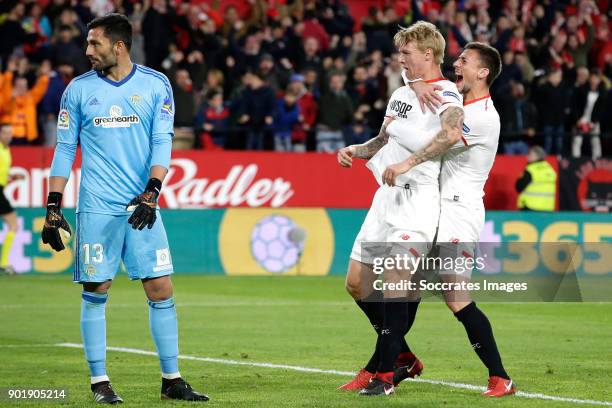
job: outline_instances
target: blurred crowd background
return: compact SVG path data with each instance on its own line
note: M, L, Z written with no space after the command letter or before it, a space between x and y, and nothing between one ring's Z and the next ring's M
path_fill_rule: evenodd
M94 18L112 12L124 13L131 19L135 31L131 52L133 61L164 72L172 82L176 107L174 148L333 152L346 144L361 143L378 133L390 93L402 85L401 70L392 39L398 28L423 19L437 24L447 41L443 72L453 80L452 63L469 40L493 44L502 54L503 70L490 92L501 117L500 153L525 155L530 145L542 145L548 154L579 157L611 156L612 146L612 64L611 13L609 1L580 0L558 1L481 0L451 1L327 0L216 0L186 2L162 0L49 0L45 1L3 0L0 4L0 121L13 123L13 144L55 145L60 96L71 79L91 69L84 52L86 24Z

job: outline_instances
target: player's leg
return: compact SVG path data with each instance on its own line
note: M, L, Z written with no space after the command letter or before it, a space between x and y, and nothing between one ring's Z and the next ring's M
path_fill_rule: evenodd
M388 285L399 285L394 287L387 286L384 292L384 305L383 310L384 320L379 347L379 364L374 379L360 394L365 395L387 395L394 392L394 370L396 362L401 352L405 337L413 324L421 294L414 288L409 286L413 282L415 267L421 257L430 251L438 221L439 211L439 192L437 186L419 186L412 189L406 188L389 187L384 222L389 227L384 241L392 244L389 256L395 260L392 266L384 269L384 283ZM414 355L406 353L405 357L413 359Z
M380 333L383 322L383 315L382 292L374 289L374 281L379 277L374 273L372 264L374 257L383 256L385 249L385 241L387 233L387 227L382 221L389 192L386 187L381 187L376 192L370 209L355 240L351 254L345 284L345 288L368 319L377 334L377 339L373 354L366 366L359 371L355 378L338 388L345 390L360 390L366 386L376 370L379 360L379 353Z
M354 259L350 259L345 284L345 288L354 300L357 305L365 314L376 333L378 339L382 325L382 321L383 317L382 313L381 292L373 290L373 283L376 277L372 269L372 265L358 261ZM378 357L377 348L376 346L374 352L367 364L357 374L352 380L339 387L340 390L355 391L360 390L366 386L374 374L378 363Z
M379 360L375 376L371 382L359 394L364 395L388 395L394 392L394 371L397 360L402 350L402 345L405 341L405 337L414 319L410 319L411 309L410 305L413 295L409 295L410 290L402 289L388 289L384 291L383 308L383 325L377 346ZM397 285L411 280L410 270L396 267L392 267L385 270L384 275L384 283Z
M75 264L74 281L82 284L83 289L82 294L80 326L86 359L89 367L91 388L95 401L103 403L116 403L124 401L112 389L106 369L106 319L105 315L109 289L119 265L123 242L123 230L121 224L122 218L108 215L81 213L77 215L77 253Z
M458 320L463 324L470 342L475 352L489 371L489 385L487 391L482 395L493 396L501 396L516 393L516 387L504 369L489 320L472 299L469 291L454 290L444 293L446 304ZM439 247L441 259L457 259L475 256L478 238L484 222L484 209L481 202L476 205L442 199L442 213L440 221L440 243ZM440 277L443 281L455 283L469 282L471 277L471 271L456 268L455 270L440 270ZM455 265L465 265L466 261L460 262L454 262Z
M407 321L405 327L405 332L401 340L401 347L399 355L396 359L393 380L394 387L398 385L404 380L408 378L414 378L421 375L424 368L422 361L413 353L405 339L414 323L421 299L420 291L416 289L408 293L407 312ZM422 277L419 270L412 277L412 282L418 282Z
M173 290L171 280L169 275L156 278L142 280L143 287L148 298L150 330L158 352L162 374L162 378L169 379L181 378L178 368L178 327L176 311L173 295Z
M161 398L195 401L207 401L208 397L192 389L190 385L181 377L178 365L178 324L172 284L170 276L173 272L173 267L166 234L161 217L158 212L157 220L151 229L135 230L127 223L127 217L125 217L126 243L123 260L131 280L141 280L148 299L150 331L158 352L162 374Z
M14 212L11 207L10 212L2 214L2 218L4 222L8 227L8 230L3 241L2 246L0 261L0 271L9 274L13 274L14 272L13 268L9 263L9 256L18 227L17 216L15 210ZM0 212L2 209L2 205L0 202ZM1 201L3 197L6 200L3 195L0 199Z
M465 291L452 291L445 293L446 304L457 319L463 324L469 340L474 350L484 365L487 367L489 375L489 381L487 389L483 394L484 396L499 397L516 393L516 386L508 375L503 365L490 322L485 314L479 309L474 301L470 297L469 292ZM464 279L461 276L454 279L447 277L445 281L459 282Z

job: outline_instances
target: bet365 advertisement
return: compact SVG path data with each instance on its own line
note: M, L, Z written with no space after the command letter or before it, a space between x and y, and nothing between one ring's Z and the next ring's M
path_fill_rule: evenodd
M168 235L174 268L178 273L199 273L241 275L313 275L344 274L354 240L367 210L308 208L232 208L203 210L161 210L162 218ZM562 258L564 254L552 254L538 250L538 245L557 243L583 243L579 256L574 256L572 266L579 274L596 275L612 275L612 223L608 215L592 213L562 213L539 214L519 212L501 212L489 211L480 240L490 246L511 246L512 242L518 244L511 256L499 256L499 266L489 273L524 274L534 273L543 265L553 265L555 257ZM40 233L44 220L44 209L18 209L20 228L15 238L9 260L18 273L71 273L76 249L74 239L69 242L65 251L57 253L41 242ZM75 211L68 208L64 213L74 229ZM7 229L6 225L0 233L0 242L4 239ZM490 251L493 260L500 249Z

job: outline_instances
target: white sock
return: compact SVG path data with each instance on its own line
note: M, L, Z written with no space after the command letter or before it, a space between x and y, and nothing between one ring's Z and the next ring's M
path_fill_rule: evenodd
M172 373L166 374L167 373L162 373L162 378L170 380L173 379L179 378L181 377L180 372L174 372L176 373Z
M95 384L104 381L110 382L109 378L107 375L103 375L103 376L90 377L91 384Z

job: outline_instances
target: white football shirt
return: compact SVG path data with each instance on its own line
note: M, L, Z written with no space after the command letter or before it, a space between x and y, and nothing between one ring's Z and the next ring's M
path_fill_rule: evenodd
M462 98L454 83L443 78L426 81L443 87L438 92L443 99L443 103L437 110L435 114L428 110L426 113L422 113L416 93L408 86L403 86L397 89L392 95L387 106L386 116L395 118L386 129L390 140L370 160L367 165L380 185L382 183L381 178L384 171L388 166L401 162L417 151L426 147L441 130L440 114L453 105L462 109ZM396 185L401 186L408 184L438 184L438 179L440 172L440 157L419 165L396 178Z
M440 177L440 185L441 197L469 202L479 200L484 196L484 187L496 155L500 131L500 119L489 94L484 97L464 102L464 122L462 139L443 156Z

